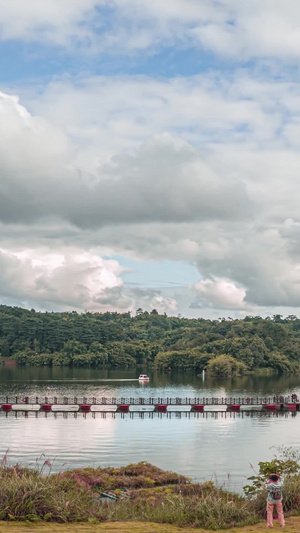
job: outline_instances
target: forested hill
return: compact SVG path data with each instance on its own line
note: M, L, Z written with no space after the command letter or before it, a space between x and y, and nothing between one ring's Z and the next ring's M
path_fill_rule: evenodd
M247 317L242 320L222 319L216 320L190 319L160 315L153 309L150 314L139 309L134 317L127 313L88 313L80 314L76 312L46 313L1 305L0 310L0 348L2 358L13 357L19 364L32 365L65 365L98 367L105 365L124 367L144 364L166 369L192 370L198 373L204 368L214 375L236 375L259 369L268 368L278 372L298 372L300 368L300 320L292 315L284 319L281 315L275 315L271 318Z

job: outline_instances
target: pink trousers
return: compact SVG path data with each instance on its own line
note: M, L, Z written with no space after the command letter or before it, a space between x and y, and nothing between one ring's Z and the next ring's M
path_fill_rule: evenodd
M281 501L277 502L267 502L267 526L269 527L273 527L273 514L274 508L276 509L280 526L285 526L284 517L282 503Z

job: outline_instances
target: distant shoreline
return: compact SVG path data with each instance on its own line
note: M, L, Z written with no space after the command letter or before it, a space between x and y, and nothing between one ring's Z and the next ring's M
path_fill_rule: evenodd
M250 373L273 374L298 374L300 370L300 320L292 314L285 319L280 315L264 318L257 316L251 316L240 319L221 318L217 320L195 319L161 315L154 309L150 313L138 308L135 317L128 313L79 313L74 312L46 313L0 305L0 355L6 365L11 361L21 366L128 369L142 367L167 372L173 371L192 372L198 375L204 370L208 375L216 377L239 377Z

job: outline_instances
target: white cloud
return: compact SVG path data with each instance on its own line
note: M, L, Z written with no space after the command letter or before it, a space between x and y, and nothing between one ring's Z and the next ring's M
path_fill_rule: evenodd
M105 260L95 254L70 247L67 251L58 248L55 252L44 249L32 249L28 248L24 250L0 250L1 275L1 297L8 297L28 306L42 305L43 309L62 309L69 310L74 309L81 310L86 308L92 310L101 309L105 310L107 305L101 305L101 298L105 296L106 291L122 286L121 274L123 270L116 260Z
M201 302L200 307L211 307L221 309L242 309L245 304L246 291L244 288L236 286L234 282L227 279L218 278L214 279L204 279L195 284L195 290L199 293Z
M164 60L164 50L169 47L174 53L174 68L179 69L186 56L176 57L176 51L194 48L231 61L221 64L219 72L213 71L215 57L208 72L195 76L167 79L136 75L56 77L46 85L36 79L33 87L19 87L20 98L0 92L0 222L1 226L0 283L2 301L44 309L134 310L138 307L176 314L182 310L207 314L217 313L256 314L300 307L300 260L299 173L300 93L297 70L286 68L297 61L300 53L300 13L298 0L243 0L151 0L49 0L45 3L38 0L0 0L0 41L39 43L36 47L22 48L35 54L52 44L70 57L87 52L98 54L132 55L131 66L136 68L143 54L161 54L160 65ZM106 257L122 255L144 261L189 261L198 268L200 281L195 285L185 278L182 289L129 288L123 284L121 262ZM254 66L247 70L235 65L254 58ZM196 69L212 57L203 55ZM45 55L53 59L48 48Z
M108 285L109 277L98 293L87 273L97 249L97 258L117 254L145 260L186 260L196 264L204 280L226 280L201 285L202 299L207 305L242 309L288 306L300 307L299 246L300 239L298 207L300 159L292 129L299 119L299 85L257 77L252 79L245 70L228 80L218 75L197 76L191 79L157 80L134 77L67 79L50 84L42 93L28 93L26 109L15 97L0 94L0 191L3 250L12 250L17 266L21 260L20 247L31 250L28 272L40 272L40 285L34 288L18 273L19 287L5 281L9 269L14 272L7 260L2 263L2 286L16 298L18 290L23 300L33 291L38 302L78 308L113 308L132 310L137 306L180 310L181 302L199 302L199 290L157 292L128 290L121 285L122 272L114 274L112 287ZM62 290L59 300L59 283L64 284L64 270L54 276L45 270L42 248L52 254L64 246L73 251L66 263L71 274L66 286L72 297ZM72 270L71 255L89 258L82 272L77 259Z
M164 40L168 43L175 42L180 45L195 46L202 46L208 50L222 56L239 57L244 60L251 57L266 58L282 58L296 61L299 56L300 48L300 34L299 30L300 18L298 0L288 0L284 3L280 0L245 0L241 2L237 0L205 1L186 0L154 2L131 0L117 0L116 4L121 11L122 15L126 20L126 10L132 21L138 21L145 28L152 29L152 41L153 47Z
M0 93L0 170L1 174L0 203L1 218L10 221L24 220L34 218L43 214L43 208L46 198L56 195L57 187L64 188L63 180L67 178L69 172L68 165L73 151L65 135L59 129L52 126L46 121L39 117L32 117L23 106L19 104L17 97Z
M216 143L232 142L249 143L274 142L285 119L286 109L285 97L289 94L293 96L289 111L298 114L298 101L300 97L298 84L269 83L259 78L253 79L248 71L241 71L233 79L222 77L221 73L193 76L188 78L180 77L172 79L155 79L144 76L81 77L60 79L50 82L48 86L33 92L23 92L23 99L33 115L39 115L66 132L73 142L81 148L77 159L94 172L101 160L106 160L113 154L124 151L131 151L150 136L168 132L194 145L209 148Z
M285 60L297 61L300 51L300 34L299 30L300 18L298 0L266 0L262 2L258 0L221 0L217 2L212 0L166 0L162 1L154 0L76 0L71 1L49 0L42 2L38 0L26 0L26 3L18 0L0 0L0 36L2 40L15 39L59 45L72 51L71 45L95 52L104 51L121 54L139 51L157 51L162 46L177 44L182 47L202 47L221 56L248 58L281 58Z
M166 222L176 221L180 222L215 218L228 219L251 216L253 209L243 183L228 177L226 182L214 174L198 152L182 141L177 141L168 135L158 136L145 142L134 155L115 155L108 164L100 166L92 176L84 167L79 168L71 144L61 129L54 128L42 119L33 117L19 104L16 98L0 94L0 112L3 118L0 128L0 168L2 176L2 188L0 192L0 219L7 222L20 221L24 222L51 217L63 219L81 227L98 227L109 224L151 222L159 221Z
M80 42L90 46L93 33L92 28L92 17L95 13L95 8L103 4L102 0L67 0L63 1L59 0L48 0L45 2L38 0L26 0L26 2L0 0L0 37L2 40L15 39L21 39L29 41L39 41L43 43L51 43L63 46L68 46L73 42Z
M150 311L155 307L159 313L177 314L177 301L173 298L162 295L159 291L151 289L147 290L125 288L121 277L124 270L116 260L102 258L95 248L88 251L81 248L69 247L65 250L61 246L55 246L53 251L48 248L39 246L23 249L15 246L14 249L0 248L0 263L1 281L0 296L3 303L41 310L56 311L85 310L103 312L108 311L131 312L140 307Z

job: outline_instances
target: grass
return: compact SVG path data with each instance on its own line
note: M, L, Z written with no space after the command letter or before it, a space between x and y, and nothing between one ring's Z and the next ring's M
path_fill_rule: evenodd
M50 463L46 460L40 469L34 470L18 466L8 467L5 458L0 467L0 520L6 520L6 523L0 522L0 533L8 531L14 532L35 530L42 531L80 532L101 531L143 532L172 533L176 531L187 532L193 531L222 530L226 529L232 531L234 527L248 526L243 529L234 530L254 533L264 527L261 523L265 513L265 494L260 493L258 497L251 500L218 487L211 482L192 484L189 479L174 473L164 471L146 462L119 468L76 469L52 475ZM291 513L300 514L299 499L300 476L297 474L285 483L286 509ZM113 503L109 500L102 501L101 494L109 490L116 499ZM300 518L288 519L291 527L294 521L297 533L300 531ZM45 473L45 464L50 467L49 474ZM72 524L69 530L68 523Z
M68 479L72 479L81 485L86 485L87 488L94 489L108 490L126 488L127 490L149 488L170 485L184 485L188 483L189 479L176 473L165 471L146 462L142 462L118 468L84 468L65 472L60 476Z
M29 523L14 523L0 522L0 533L29 533L33 532L42 533L130 533L209 533L209 530L188 528L179 528L175 526L155 523L127 522L118 522L99 524L61 524ZM226 532L231 533L262 533L268 531L264 521L254 526L248 526L241 528L231 528ZM285 533L300 533L300 517L287 518ZM280 527L276 523L272 531L282 531ZM219 533L224 533L224 530L215 530Z
M55 475L51 475L43 477L34 471L16 466L11 468L0 468L0 486L1 496L0 519L5 520L35 520L42 519L48 521L68 522L69 521L82 521L87 520L96 516L100 520L100 516L94 511L95 499L92 491L87 489L77 484L73 479L69 479Z
M252 504L239 496L216 488L212 483L192 484L188 485L159 487L155 489L145 489L131 492L132 499L130 505L126 502L119 502L115 505L106 507L106 517L107 521L116 520L129 520L164 523L175 524L181 527L193 526L198 528L203 527L210 529L226 528L234 524L239 525L254 524L259 521L259 516L254 511Z
M99 522L124 521L139 521L172 524L183 527L206 527L210 529L224 528L234 525L242 525L253 524L259 521L259 516L250 502L235 494L219 489L211 482L200 484L192 484L182 476L161 470L146 462L117 469L79 469L58 474L52 474L44 477L38 472L17 466L10 468L6 467L0 468L0 490L1 496L0 519L12 521L21 520L26 521L66 522L95 521ZM112 486L116 487L112 493L117 500L113 504L109 501L101 501L101 492L109 490ZM124 493L123 486L126 490L126 500L121 499Z

